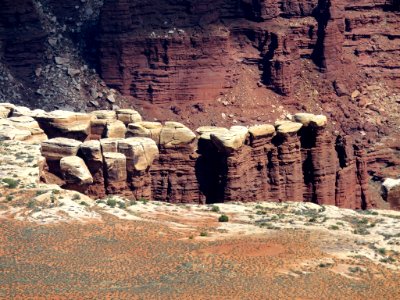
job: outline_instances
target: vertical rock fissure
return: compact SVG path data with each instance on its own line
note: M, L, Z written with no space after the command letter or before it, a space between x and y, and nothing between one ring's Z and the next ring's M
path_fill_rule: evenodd
M317 21L318 25L317 34L317 41L313 52L311 57L315 64L319 67L321 71L325 70L326 66L325 55L325 45L324 47L325 42L326 30L327 25L331 18L330 12L330 8L331 4L330 0L319 0L318 5L314 11L314 16Z

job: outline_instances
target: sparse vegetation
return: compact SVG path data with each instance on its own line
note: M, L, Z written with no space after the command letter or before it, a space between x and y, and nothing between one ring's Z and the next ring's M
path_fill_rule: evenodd
M355 267L350 267L348 268L349 272L354 273L360 273L364 271L358 266Z
M380 259L380 262L387 263L394 263L396 260L391 256L390 256Z
M113 208L117 205L117 201L116 200L112 198L108 198L106 202L106 204L112 208Z
M36 201L32 199L28 202L27 207L27 208L32 209L36 206Z
M37 191L36 191L35 195L36 197L44 194L48 191L44 190L39 190Z
M212 205L211 210L211 211L216 213L220 212L220 210L219 206L215 205Z
M332 263L320 263L319 266L320 268L324 268L332 266Z
M328 228L331 230L339 230L339 226L335 225L332 225Z
M207 235L209 234L205 231L201 231L203 232L200 232L200 236L203 237L209 236Z
M224 214L222 215L218 218L219 223L220 222L228 222L229 221L229 217L227 215Z
M363 235L367 235L371 233L365 228L361 227L357 228L353 231L354 234Z
M138 201L142 202L142 204L146 205L149 201L149 200L143 197L142 197L138 199L140 200Z
M17 187L21 181L10 178L5 178L1 180L3 181L2 182L6 184L8 188L13 189Z
M81 199L81 196L78 194L74 194L72 198L72 200L76 201Z
M383 256L386 255L386 249L384 248L381 248L377 249L377 252L381 255Z

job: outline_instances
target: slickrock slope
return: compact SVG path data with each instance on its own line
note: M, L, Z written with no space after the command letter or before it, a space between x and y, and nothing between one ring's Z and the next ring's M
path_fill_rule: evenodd
M84 114L58 110L53 112L35 111L4 103L0 106L5 112L1 123L9 125L0 134L1 140L24 140L38 143L41 139L32 139L34 135L29 129L33 128L44 141L40 144L44 163L40 164L41 177L44 182L57 184L67 189L75 190L94 197L116 194L138 199L142 198L177 203L196 203L273 201L311 202L355 209L365 209L377 206L376 199L369 196L367 166L365 152L361 146L352 143L348 136L333 135L327 127L328 122L326 116L303 113L296 114L289 120L276 121L275 125L261 124L249 127L233 126L229 129L221 127L205 126L198 128L195 133L181 123L171 121L163 123L143 121L140 115L135 110L99 111ZM9 134L10 128L26 133L26 138Z

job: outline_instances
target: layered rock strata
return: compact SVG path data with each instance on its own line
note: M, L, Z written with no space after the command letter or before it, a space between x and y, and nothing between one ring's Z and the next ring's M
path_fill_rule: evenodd
M261 124L249 127L235 126L228 128L206 126L198 128L195 133L181 123L175 122L144 122L136 113L123 111L123 120L118 120L118 112L97 111L90 114L82 114L54 112L39 112L30 116L12 117L12 113L4 113L11 117L1 120L9 122L35 122L36 118L49 136L63 135L63 129L68 137L53 137L42 142L42 154L46 161L43 178L49 182L59 183L67 188L78 190L94 197L102 197L108 194L120 194L138 199L142 198L181 203L210 203L230 201L304 201L356 209L375 208L375 203L369 198L367 166L363 149L351 142L348 137L335 136L327 128L326 116L301 113L294 115L291 120L277 121L275 125ZM111 124L118 124L115 134L108 134L107 127ZM106 122L104 132L99 134L99 122ZM72 120L72 126L68 128L66 120ZM136 122L125 125L130 119Z
M164 103L174 101L199 101L212 100L236 85L237 74L232 71L232 66L245 66L254 65L259 67L259 80L268 87L284 95L290 95L305 84L299 76L304 63L313 63L318 70L326 73L331 83L337 81L354 90L355 81L366 72L374 78L381 78L394 87L399 81L398 63L395 56L399 53L398 33L398 5L396 1L327 1L266 1L242 1L219 0L212 2L205 0L174 2L165 0L146 4L133 1L119 0L107 0L104 4L101 17L101 61L102 75L106 82L123 93L138 99L155 103Z

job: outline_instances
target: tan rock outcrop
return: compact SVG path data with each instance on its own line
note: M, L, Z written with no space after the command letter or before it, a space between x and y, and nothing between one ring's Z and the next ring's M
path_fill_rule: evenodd
M0 140L3 141L9 140L26 141L30 139L32 135L31 131L27 129L19 129L11 125L11 123L7 120L6 119L2 119L1 121L0 119Z
M275 133L275 128L273 125L267 124L261 124L259 125L255 125L250 127L249 130L250 136L253 138L251 139L256 139L274 135Z
M327 124L327 120L326 116L322 115L316 115L308 113L298 113L294 115L294 120L299 123L303 124L305 126L309 126L309 125L318 127L322 127L326 125Z
M140 122L142 121L142 117L141 116L136 110L130 109L120 109L116 111L117 118L118 120L123 122L127 127L129 125L127 124Z
M7 118L11 115L12 111L12 108L11 107L1 106L0 104L0 118Z
M129 124L127 130L126 137L147 137L152 139L158 143L159 143L160 136L161 130L163 126L161 123L157 122L153 122L141 121L143 122L138 122Z
M38 123L34 118L26 116L22 116L20 117L12 117L7 120L10 122L10 125L20 130L29 130L31 133L30 137L27 138L26 141L34 143L41 142L45 140L47 140L47 136L41 128L40 128Z
M106 190L108 194L122 194L126 193L128 188L127 185L127 162L126 157L123 153L107 152L103 152L105 169L105 182Z
M49 161L58 161L64 157L71 156L76 156L80 147L82 143L79 141L73 139L58 137L60 138L55 138L42 142L41 147L41 152L44 157Z
M136 137L131 137L118 142L118 152L123 154L126 156L127 168L127 179L128 185L133 194L137 198L142 198L151 199L152 197L151 175L149 171L150 167L159 154L158 148L155 142L150 138Z
M282 134L295 134L300 130L303 125L303 124L295 122L287 121L283 121L285 122L277 123L275 124L277 133Z
M124 123L118 120L113 120L115 121L108 121L106 125L104 136L104 138L125 138L126 130Z
M210 133L211 140L221 152L224 152L228 154L233 152L237 150L244 145L244 143L248 135L248 130L246 127L238 126L234 126L227 132L218 132Z
M98 111L94 111L90 113L96 117L96 119L103 120L115 120L117 119L117 115L115 111L111 110L96 110Z
M81 113L77 113L65 111L54 111L49 113L37 116L35 118L38 122L40 127L44 130L48 137L51 138L61 137L70 138L78 140L83 141L87 138L90 133L90 127L92 118L93 120L93 115Z
M103 153L108 152L117 152L118 150L118 142L122 140L123 139L113 138L105 138L100 140L101 148Z
M65 181L67 185L77 185L81 186L88 185L93 183L93 179L90 172L82 158L75 156L69 156L63 157L60 161L60 168L62 176Z
M100 141L91 140L85 142L80 145L79 155L83 158L93 178L93 183L88 188L86 193L90 195L94 195L97 197L104 197L106 194L104 182L104 173L103 168L104 170L103 158Z
M182 124L177 122L165 122L165 126L161 130L160 135L160 139L159 143L160 147L169 148L179 148L187 144L191 143L195 140L196 136L191 130Z
M159 152L156 143L152 139L148 138L137 137L133 137L122 140L118 142L118 152L122 153L126 156L127 160L127 168L128 172L135 171L142 171L147 170L158 156Z
M95 140L97 140L103 138L125 138L126 130L124 123L118 120L110 119L96 119L91 121L91 130L90 139Z

